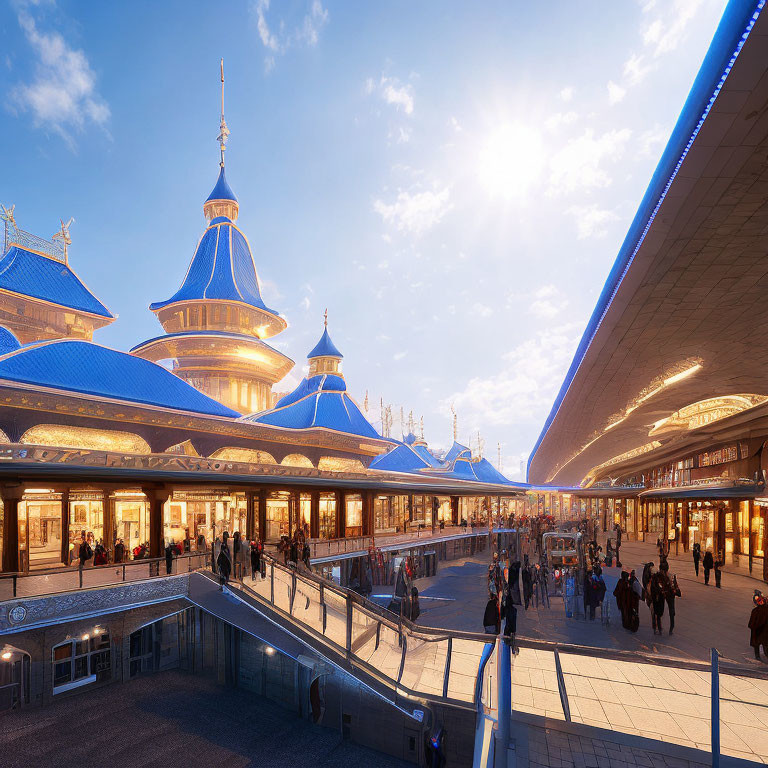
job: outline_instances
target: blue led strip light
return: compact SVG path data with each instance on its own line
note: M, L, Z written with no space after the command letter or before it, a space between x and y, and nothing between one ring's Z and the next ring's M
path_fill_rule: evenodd
M590 321L593 326L589 336L582 338L574 360L578 358L578 362L573 370L568 373L550 414L528 460L528 473L532 461L545 436L556 417L590 347L623 281L643 243L663 202L719 94L760 14L768 0L759 0L750 15L747 23L716 85L672 171L650 214L644 227L618 278L614 281L614 286L596 322Z

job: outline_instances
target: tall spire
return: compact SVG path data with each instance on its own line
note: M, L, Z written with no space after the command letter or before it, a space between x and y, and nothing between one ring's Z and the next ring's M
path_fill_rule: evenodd
M224 115L224 76L223 57L220 61L221 100L220 132L217 140L220 145L220 167L224 169L224 155L226 148L226 142L230 134L230 132L227 126Z

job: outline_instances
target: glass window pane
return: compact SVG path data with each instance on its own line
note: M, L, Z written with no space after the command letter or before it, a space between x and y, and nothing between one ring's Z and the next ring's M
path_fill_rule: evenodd
M54 648L54 659L57 661L70 658L72 654L72 642L65 643Z

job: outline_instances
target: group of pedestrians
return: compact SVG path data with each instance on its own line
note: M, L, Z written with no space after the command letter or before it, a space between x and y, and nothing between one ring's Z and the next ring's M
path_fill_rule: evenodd
M493 561L489 567L487 583L489 598L484 611L483 620L484 633L492 635L497 635L501 633L503 619L503 635L513 644L516 631L516 625L517 611L510 586L510 581L505 575L505 569L497 554L493 553ZM511 565L509 571L511 575Z
M702 559L701 552L701 547L699 543L694 543L692 550L692 554L696 576L699 577L699 573L700 561L703 568L704 574L704 584L709 586L710 577L710 573L714 570L716 588L721 588L722 568L724 564L724 559L720 552L716 559L711 551L707 550Z
M294 532L293 536L282 536L278 545L278 552L282 554L285 565L293 567L303 566L306 570L310 570L310 562L311 552L308 541L308 527L306 526L297 526Z

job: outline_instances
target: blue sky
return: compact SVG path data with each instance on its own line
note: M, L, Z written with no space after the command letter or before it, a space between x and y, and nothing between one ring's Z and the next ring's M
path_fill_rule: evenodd
M218 58L226 59L227 176L240 201L240 225L250 239L266 302L286 315L290 328L272 342L298 363L282 392L301 379L306 354L320 336L325 306L352 395L392 404L398 435L400 408L424 418L426 438L438 448L451 444L451 403L458 411L460 439L476 448L478 429L491 461L502 443L504 472L514 478L538 435L594 304L722 14L724 0L616 0L558 3L283 0L219 3L197 2L62 2L8 3L0 7L3 161L0 202L15 203L18 226L47 237L56 230L59 218L75 217L69 261L88 286L120 318L95 340L124 351L162 330L147 305L176 291L204 227L202 204L217 180Z

